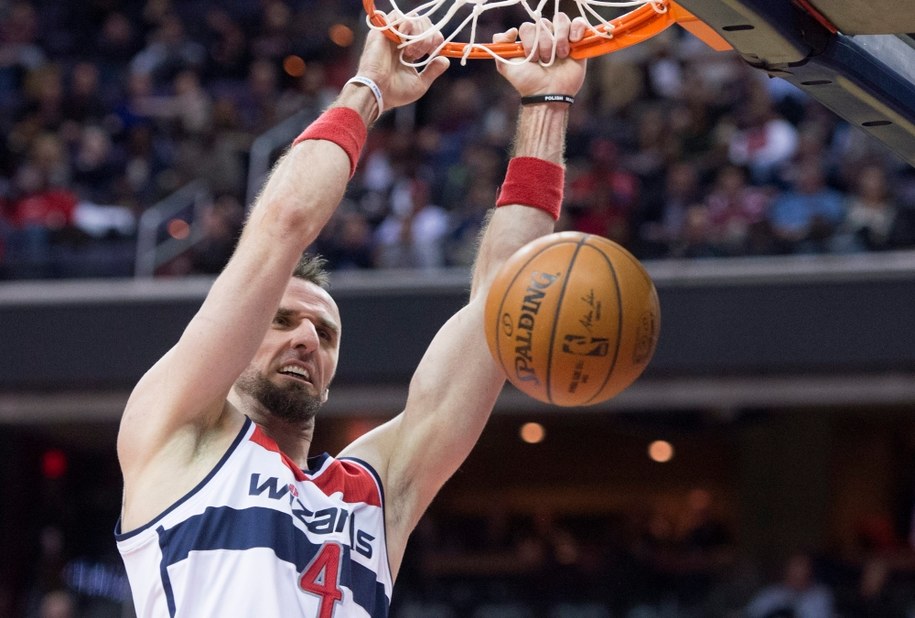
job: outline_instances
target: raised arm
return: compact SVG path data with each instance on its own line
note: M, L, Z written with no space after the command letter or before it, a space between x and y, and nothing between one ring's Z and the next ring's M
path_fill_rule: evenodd
M151 476L171 479L173 471L183 471L200 458L201 446L209 446L238 427L241 418L228 412L226 396L242 371L247 367L270 326L292 272L304 249L313 242L339 203L357 161L368 127L383 110L409 103L420 97L449 64L443 59L430 64L422 74L400 63L398 49L379 32L371 31L358 67L364 83L347 83L333 105L301 135L276 164L250 212L236 250L177 343L143 377L133 391L122 419L117 448L125 480L125 505L131 504L131 495L149 487ZM429 40L408 48L405 55L419 57L428 52L438 42Z
M343 454L364 458L377 468L385 485L387 542L390 562L396 573L409 535L438 490L467 457L482 432L504 383L504 374L489 353L484 336L483 317L486 292L501 264L520 247L537 237L552 232L561 199L564 172L562 168L568 103L539 103L520 107L513 155L498 204L483 235L474 268L470 300L436 335L414 374L403 413L351 445ZM555 21L559 60L548 68L536 62L502 66L498 69L522 97L547 94L576 95L584 80L584 63L568 58L568 42L582 37L585 24L562 17ZM495 38L495 42L512 42L520 35L514 29ZM521 33L522 42L528 46L534 27L524 26ZM546 47L537 51L538 58L549 59L553 49Z

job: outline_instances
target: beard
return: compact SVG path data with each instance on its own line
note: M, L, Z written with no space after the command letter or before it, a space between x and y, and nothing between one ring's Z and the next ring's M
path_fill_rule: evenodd
M240 393L253 397L264 408L275 417L284 421L295 424L312 421L322 404L321 398L309 393L305 384L290 381L283 385L277 385L268 380L263 374L253 369L247 369L236 382L236 387Z

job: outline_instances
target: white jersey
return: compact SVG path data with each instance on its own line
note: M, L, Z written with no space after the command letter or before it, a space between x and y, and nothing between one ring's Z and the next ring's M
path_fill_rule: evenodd
M377 474L367 463L349 458L336 459L326 455L309 459L309 470L300 470L259 427L248 418L236 439L218 464L198 486L147 525L125 534L116 526L117 545L124 561L139 618L237 616L241 617L374 618L387 616L393 588L384 535L383 490Z

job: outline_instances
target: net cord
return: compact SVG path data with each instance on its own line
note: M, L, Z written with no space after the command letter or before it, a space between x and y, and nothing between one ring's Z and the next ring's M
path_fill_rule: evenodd
M471 9L468 15L450 27L450 31L439 46L424 58L412 62L405 59L402 50L400 61L407 66L422 69L440 55L443 49L454 41L458 34L470 26L469 38L464 47L460 61L463 66L474 50L485 52L495 60L508 64L519 64L531 61L538 49L542 36L547 36L553 45L550 60L539 63L546 67L554 63L556 58L557 40L545 23L544 8L551 0L541 0L533 5L527 0L430 0L408 11L401 10L396 0L389 0L393 12L387 14L376 9L375 14L381 16L384 25L375 25L371 15L367 15L367 23L371 29L391 32L401 40L398 46L401 50L409 45L434 36L436 32L444 32L460 10L470 5ZM536 28L534 41L529 54L523 58L504 58L484 44L477 42L478 21L483 12L520 5ZM667 0L574 0L579 14L588 24L593 34L606 39L613 38L613 25L593 7L636 8L649 4L658 13L664 13L668 10ZM403 30L404 24L428 19L432 26L416 34L409 34ZM559 0L552 0L553 15L559 10ZM434 18L446 5L450 5L440 17Z

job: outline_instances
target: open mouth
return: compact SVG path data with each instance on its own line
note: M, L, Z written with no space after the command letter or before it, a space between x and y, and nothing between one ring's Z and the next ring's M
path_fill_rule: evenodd
M292 365L282 366L278 372L282 375L292 378L298 381L306 382L310 382L310 375L304 368Z

